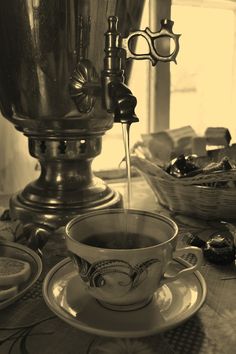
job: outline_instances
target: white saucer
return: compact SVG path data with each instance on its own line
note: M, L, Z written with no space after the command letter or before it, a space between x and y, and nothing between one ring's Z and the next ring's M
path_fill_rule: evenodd
M142 337L162 332L170 329L180 324L188 319L198 311L204 302L206 295L206 286L205 281L200 272L196 271L192 273L184 275L177 280L162 286L154 295L153 300L145 307L138 310L123 312L109 310L103 307L80 286L81 281L70 259L68 258L59 263L49 272L44 281L43 288L43 295L46 303L51 310L59 317L74 327L87 332L102 336L121 337ZM181 269L189 265L186 261L178 260L172 264L172 270Z
M30 278L19 286L19 289L17 294L13 296L6 300L0 301L0 310L7 307L16 301L26 293L35 283L38 279L42 271L42 263L40 258L34 251L27 247L19 244L15 242L6 241L4 240L0 240L0 257L9 257L18 259L26 261L30 264L31 272Z

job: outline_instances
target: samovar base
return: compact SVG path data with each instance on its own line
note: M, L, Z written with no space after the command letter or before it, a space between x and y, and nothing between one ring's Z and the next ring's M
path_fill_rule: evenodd
M36 202L30 201L29 194L26 194L24 190L19 193L12 196L9 203L10 214L11 220L19 220L22 225L22 232L25 239L26 237L28 246L37 250L43 248L49 238L54 234L63 232L66 225L73 218L84 213L100 209L113 208L119 208L123 206L123 202L121 194L113 190L101 180L97 179L98 186L94 191L94 196L93 200L80 199L76 203L75 199L72 204L69 201L61 203L55 204L55 200L45 202L42 197L41 202ZM103 191L101 195L101 187L103 187ZM32 192L32 197L34 196Z

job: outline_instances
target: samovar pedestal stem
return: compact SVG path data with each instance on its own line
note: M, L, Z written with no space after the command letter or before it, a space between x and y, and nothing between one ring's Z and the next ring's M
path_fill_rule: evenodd
M39 160L41 171L39 178L26 186L23 191L13 196L10 201L10 212L11 218L19 220L23 225L24 232L30 233L29 242L34 243L33 248L41 248L47 240L49 234L64 226L74 217L82 213L99 209L109 208L122 207L122 197L118 192L114 191L102 180L94 176L91 168L91 164L94 157L100 154L101 150L101 137L96 137L91 136L75 139L47 139L29 138L29 150L31 155ZM40 239L39 234L44 236ZM37 243L35 238L37 234Z

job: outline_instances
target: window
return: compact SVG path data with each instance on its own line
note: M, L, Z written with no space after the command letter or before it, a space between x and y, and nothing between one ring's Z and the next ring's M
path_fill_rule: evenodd
M180 51L178 57L178 66L170 66L171 74L170 124L170 128L175 128L189 124L195 129L198 134L203 134L206 128L210 126L223 126L229 128L233 139L236 138L236 66L235 62L236 46L236 2L223 0L219 1L210 0L202 1L198 0L190 1L173 0L171 10L172 18L175 22L175 32L182 33L180 40Z
M140 122L133 125L131 132L131 145L137 141L142 133L159 130L165 126L175 128L187 125L191 125L199 135L204 134L205 129L210 126L221 126L228 127L232 136L232 141L236 143L236 5L236 1L230 0L171 0L171 19L175 22L173 32L181 34L180 41L180 49L177 59L178 65L171 63L169 67L170 73L170 85L161 78L156 90L163 90L163 85L167 86L170 95L170 99L160 101L154 87L152 97L157 106L171 105L149 115L148 108L148 83L154 75L161 77L160 70L164 70L164 64L153 68L149 62L133 62L133 74L130 86L133 92L138 97L137 113L140 118ZM121 130L120 125L115 125L106 135L103 140L103 150L101 156L95 159L94 168L99 169L116 168L124 154ZM152 27L152 23L149 26L149 5L151 14L150 19L151 23L153 5L159 4L159 8L163 13L168 12L166 8L170 5L170 0L147 0L143 17L141 28L148 26ZM111 159L111 142L113 154Z

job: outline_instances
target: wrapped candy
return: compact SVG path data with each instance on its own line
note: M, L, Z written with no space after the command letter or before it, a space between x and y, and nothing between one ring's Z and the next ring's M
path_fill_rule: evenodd
M214 162L209 164L203 168L203 172L206 173L220 171L225 171L229 170L233 168L233 166L228 157L224 157L218 162Z
M216 233L207 241L205 241L196 234L192 234L189 240L189 245L197 247L202 248L205 258L211 263L224 265L225 264L229 264L235 261L235 249L234 240L231 234L227 233L225 235L222 233Z
M229 236L224 235L220 234L216 234L207 241L203 249L204 256L210 261L213 263L218 264L227 264L231 263L235 261L235 248L233 240L234 239Z
M212 162L203 167L200 164L196 155L192 155L186 156L182 154L177 158L171 161L167 167L166 172L173 176L178 178L185 177L191 177L200 174L206 174L223 171L228 171L235 168L231 161L227 157L223 157L220 162ZM228 181L219 181L215 183L210 182L209 186L214 187L230 187L235 186L234 182L228 185Z
M180 178L180 177L184 177L196 174L201 172L201 170L194 160L194 156L186 156L182 154L182 155L171 161L171 163L167 166L166 171L167 172L171 175Z

